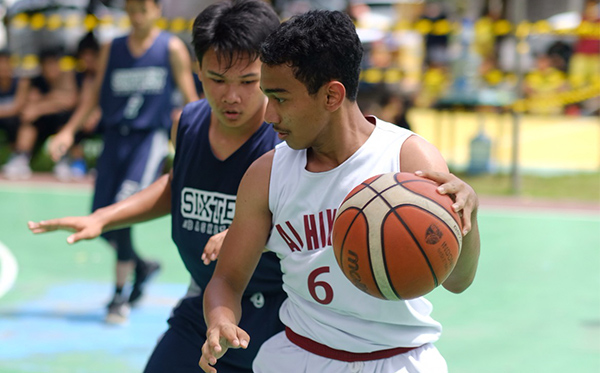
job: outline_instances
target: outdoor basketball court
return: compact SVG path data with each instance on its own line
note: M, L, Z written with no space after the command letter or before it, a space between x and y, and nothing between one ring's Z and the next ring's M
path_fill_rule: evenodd
M139 226L134 236L143 252L162 261L165 269L148 290L147 296L138 309L133 310L129 324L125 326L108 326L103 323L105 305L111 295L113 255L100 239L69 246L65 242L68 233L59 232L35 236L26 227L26 221L75 214L86 214L90 204L91 192L89 186L62 186L58 184L0 184L0 294L4 294L0 299L0 373L31 372L140 372L156 340L165 328L170 309L185 292L187 277L170 237L169 220L165 218ZM598 210L528 209L483 205L480 212L482 247L481 265L474 285L463 294L455 295L438 288L428 297L434 302L434 316L444 324L444 333L437 345L448 361L451 372L470 373L493 372L560 372L597 373L600 369L600 217Z

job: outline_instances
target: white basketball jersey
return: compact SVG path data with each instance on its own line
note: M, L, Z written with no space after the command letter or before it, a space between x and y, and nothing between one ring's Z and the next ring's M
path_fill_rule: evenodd
M377 299L360 291L343 274L336 261L331 244L331 232L336 211L347 194L357 185L366 179L377 174L400 171L399 155L402 144L413 132L377 119L375 129L365 143L346 161L334 169L324 172L314 173L306 170L307 150L293 150L284 143L279 144L275 150L270 183L269 198L270 209L273 215L273 226L267 247L280 256L283 275L284 289L289 297L282 306L280 313L281 321L296 333L335 349L358 353L375 351L399 347L413 347L436 341L441 333L441 325L429 316L432 310L430 302L423 298L404 301L390 301Z

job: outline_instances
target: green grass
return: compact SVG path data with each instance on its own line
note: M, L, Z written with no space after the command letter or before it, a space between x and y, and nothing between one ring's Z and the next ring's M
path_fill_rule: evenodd
M569 201L592 202L600 204L600 172L590 173L544 176L528 174L521 175L520 191L516 193L512 184L512 177L508 174L489 174L473 176L466 173L456 173L456 175L470 184L480 196L513 196L517 195L521 197L557 200L558 201ZM36 153L32 161L32 167L33 171L52 172L53 163L44 151ZM89 167L93 167L95 163L95 157L99 154L95 151L86 151L86 160ZM0 164L4 163L9 155L8 146L0 146ZM173 160L168 158L165 167L169 168ZM90 143L98 143L97 138ZM2 142L0 131L0 143Z
M523 197L557 200L558 201L576 201L600 203L600 173L551 176L521 175L521 187L518 196ZM499 174L474 176L458 173L456 175L472 186L480 196L512 196L516 195L513 188L511 175L505 174Z

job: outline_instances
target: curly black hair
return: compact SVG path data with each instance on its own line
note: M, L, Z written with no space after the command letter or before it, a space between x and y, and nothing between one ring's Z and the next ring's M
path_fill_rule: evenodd
M307 87L309 94L314 95L325 84L333 80L338 80L345 86L347 99L355 101L357 96L361 63L363 55L363 48L351 18L346 13L335 11L315 10L293 17L279 26L276 31L271 34L262 45L260 57L263 63L269 66L288 65L294 70L294 76Z

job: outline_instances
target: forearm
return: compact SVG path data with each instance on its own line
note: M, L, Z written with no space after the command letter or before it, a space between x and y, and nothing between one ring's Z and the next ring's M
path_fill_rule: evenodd
M92 114L98 107L98 95L93 93L88 96L82 99L81 104L77 106L77 107L67 123L65 125L62 129L69 131L74 134L75 133L82 128Z
M453 271L443 284L446 289L454 293L460 293L467 289L472 283L474 279L478 265L480 253L480 236L476 213L473 213L471 221L471 230L467 235L463 237L462 249L456 265Z
M214 275L204 291L204 297L203 308L206 325L208 330L218 325L232 323L237 325L241 317L241 293L237 293L228 283L225 279Z
M35 103L35 108L38 115L39 116L55 114L71 110L75 107L76 101L76 95L67 94L57 94L43 99Z
M0 118L6 118L13 117L17 116L20 112L21 107L17 107L16 105L12 104L6 104L4 105L0 105Z
M170 175L164 175L155 182L143 190L126 199L106 207L96 210L93 214L95 218L102 222L103 232L130 226L134 224L154 219L171 213L171 196Z

